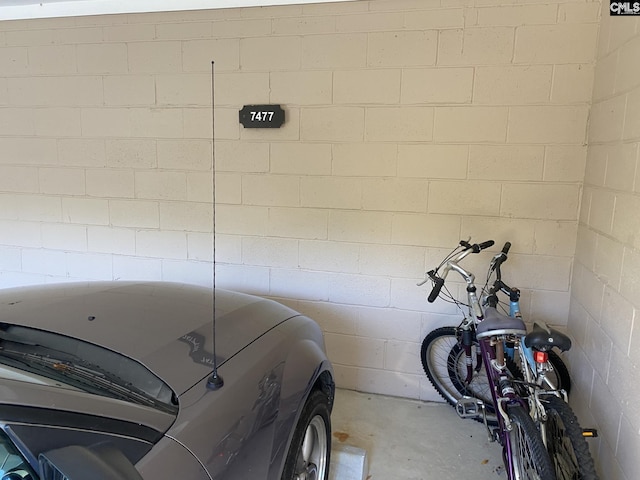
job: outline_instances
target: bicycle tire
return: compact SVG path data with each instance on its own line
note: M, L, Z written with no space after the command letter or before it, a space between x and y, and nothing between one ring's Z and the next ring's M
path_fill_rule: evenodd
M559 355L554 351L549 351L549 362L553 368L555 373L556 381L556 385L559 390L564 389L568 396L571 390L571 378L568 369Z
M568 404L558 397L554 396L546 396L540 399L547 413L547 421L542 425L546 433L547 449L555 468L557 480L598 480L593 459L586 440L583 436L583 430L579 424L576 416Z
M450 405L455 406L458 400L464 396L471 396L481 399L494 412L486 374L483 367L475 373L472 382L466 386L466 368L463 357L464 353L458 338L458 329L454 327L441 327L430 332L423 340L421 350L421 359L424 370L435 389Z
M513 428L508 432L511 449L511 460L514 470L513 480L556 480L554 466L537 428L529 414L520 404L507 406L507 412Z

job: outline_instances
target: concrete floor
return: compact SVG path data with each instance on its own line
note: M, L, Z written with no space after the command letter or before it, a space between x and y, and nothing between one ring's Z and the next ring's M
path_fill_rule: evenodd
M338 452L346 446L355 447L366 450L368 469L364 476L336 475L335 470L341 467L337 464L332 468L332 480L431 480L495 480L506 479L501 456L501 447L496 443L489 443L484 425L469 419L460 419L451 406L443 403L430 403L338 389L332 415L333 451ZM340 455L335 455L337 461L342 461Z

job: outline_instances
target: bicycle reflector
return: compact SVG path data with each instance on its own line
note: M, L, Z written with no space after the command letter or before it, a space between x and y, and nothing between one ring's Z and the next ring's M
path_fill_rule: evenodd
M540 364L545 363L548 361L548 354L547 352L539 351L535 351L534 354L534 360L538 363Z

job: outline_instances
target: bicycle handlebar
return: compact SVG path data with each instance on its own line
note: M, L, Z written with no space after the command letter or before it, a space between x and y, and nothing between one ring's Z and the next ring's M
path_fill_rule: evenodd
M441 276L437 276L437 269L427 272L427 276L434 282L434 286L431 291L427 299L429 303L433 303L439 295L444 284L449 270L454 269L464 277L467 282L473 283L474 278L473 274L467 272L458 266L458 262L471 253L478 253L481 251L494 245L494 240L488 240L477 244L471 244L467 241L461 240L459 245L464 248L462 252L457 255L454 259L448 260ZM418 285L424 284L423 282Z

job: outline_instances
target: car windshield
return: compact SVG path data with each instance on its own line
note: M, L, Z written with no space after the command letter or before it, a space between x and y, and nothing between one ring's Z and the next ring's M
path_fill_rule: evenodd
M32 480L36 480L38 477L33 471L17 449L3 431L0 428L0 478Z
M8 368L0 369L0 374L7 375L11 372L9 378L36 383L42 383L42 377L52 380L54 384L62 384L67 387L78 389L88 393L100 395L148 406L170 413L177 412L177 400L173 392L164 382L142 365L130 358L96 345L59 334L0 322L0 363Z

